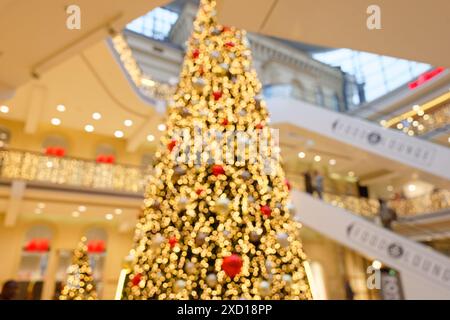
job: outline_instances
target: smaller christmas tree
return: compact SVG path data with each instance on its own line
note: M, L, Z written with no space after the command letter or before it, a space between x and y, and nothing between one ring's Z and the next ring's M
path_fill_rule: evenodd
M61 300L97 300L97 295L91 269L89 262L88 252L86 243L87 239L83 237L74 251L72 259L72 263L67 270L67 280L59 298Z

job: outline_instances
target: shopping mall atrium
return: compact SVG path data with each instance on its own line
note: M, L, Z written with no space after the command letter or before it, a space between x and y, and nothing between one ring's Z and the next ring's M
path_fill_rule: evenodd
M218 299L373 300L450 299L450 42L444 40L442 30L450 30L450 20L441 16L450 10L450 1L349 1L257 0L80 0L72 2L65 0L0 0L0 299L23 300L65 300Z

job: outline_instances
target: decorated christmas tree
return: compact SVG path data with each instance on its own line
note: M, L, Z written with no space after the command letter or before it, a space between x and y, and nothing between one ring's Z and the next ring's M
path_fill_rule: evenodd
M202 0L194 25L194 31L189 41L177 91L168 107L167 130L157 155L155 173L146 193L144 214L140 216L135 235L134 263L123 293L123 299L312 299L303 263L305 259L301 243L297 238L298 224L293 218L293 210L288 199L290 186L286 180L280 163L276 132L266 127L269 121L267 109L260 96L261 86L251 65L251 55L244 31L218 25L216 18L216 4L214 0Z
M72 263L67 270L67 280L59 298L61 300L97 300L97 295L93 279L92 272L89 262L88 252L85 237L83 237L74 251L72 259Z

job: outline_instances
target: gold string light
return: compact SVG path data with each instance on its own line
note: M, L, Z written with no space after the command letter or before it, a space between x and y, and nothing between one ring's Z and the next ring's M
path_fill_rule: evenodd
M217 132L224 140L228 132L253 132L270 139L271 133L266 126L268 122L268 113L264 102L260 99L261 85L251 65L251 56L244 31L218 25L215 16L215 0L202 0L184 62L178 87L169 104L166 135L162 139L154 174L146 193L144 214L140 217L136 229L134 263L124 291L123 299L311 299L311 292L303 264L306 258L300 241L296 236L299 223L292 220L288 197L289 193L280 162L275 162L273 176L265 173L264 156L274 156L275 150L270 146L263 146L253 162L248 162L256 145L245 139L241 141L248 150L240 157L235 157L228 148L217 143L213 136L204 137L206 150L199 151L192 139L187 141L176 134L184 129L195 137L195 122L210 132ZM211 154L223 154L225 159L233 158L234 162L216 163ZM174 157L174 149L182 151ZM232 141L234 151L238 142Z
M83 237L74 251L71 264L68 269L68 273L66 283L59 297L60 300L97 300L97 295L91 269L89 262L88 252L86 243L87 239Z

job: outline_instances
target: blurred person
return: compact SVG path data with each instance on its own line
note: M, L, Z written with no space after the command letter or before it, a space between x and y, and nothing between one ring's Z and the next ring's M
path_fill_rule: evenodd
M307 170L304 174L304 180L305 190L307 193L312 195L314 191L314 186L313 188L311 173L308 171Z
M394 222L397 218L396 212L391 208L389 207L387 202L383 199L379 199L380 206L379 210L379 214L381 222L384 228L392 230L392 222Z
M320 199L322 199L323 187L323 176L317 171L315 171L314 174L314 188Z
M17 282L13 280L9 280L5 282L2 288L2 290L0 294L0 300L12 300L16 297L19 287Z

